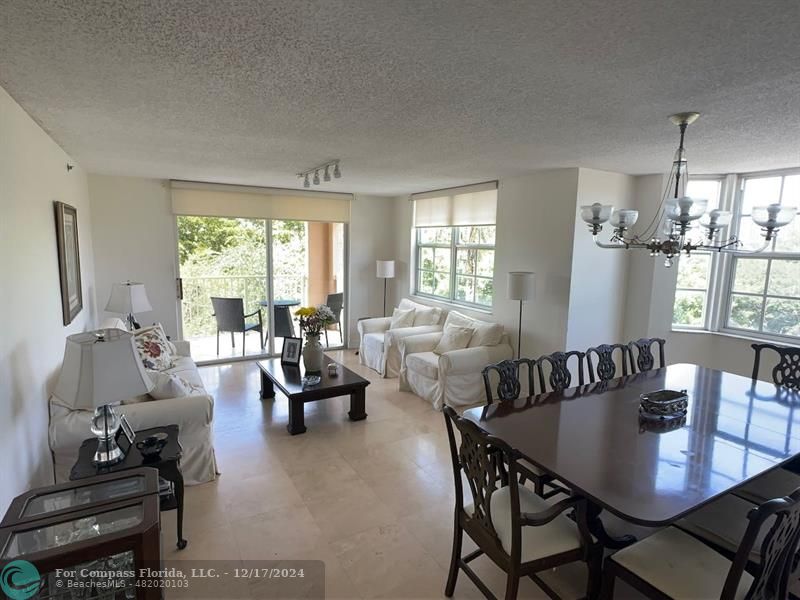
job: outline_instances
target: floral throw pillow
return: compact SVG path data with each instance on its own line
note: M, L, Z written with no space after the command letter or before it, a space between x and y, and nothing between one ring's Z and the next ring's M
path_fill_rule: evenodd
M173 367L173 361L169 343L160 323L153 326L135 331L134 336L135 344L140 355L145 368L149 370L162 371Z

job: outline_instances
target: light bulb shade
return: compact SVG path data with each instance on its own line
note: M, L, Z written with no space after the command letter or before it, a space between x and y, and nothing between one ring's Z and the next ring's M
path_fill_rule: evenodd
M303 184L304 188L308 188L310 187L310 183L308 174L306 174L304 178L304 182Z
M786 206L782 206L778 204L772 204L765 206L757 206L752 209L752 218L755 223L761 227L769 229L776 229L784 226L790 223L794 218L797 211L796 207Z
M324 174L323 178L325 182L327 182L331 181L331 177L329 169L329 166L326 166L324 170Z
M608 205L602 205L598 203L594 203L593 205L581 206L581 217L583 221L591 225L601 225L609 220L614 206Z
M668 218L676 222L685 224L700 218L706 211L708 203L708 199L694 199L688 196L684 196L679 198L670 198L665 204L665 213Z
M144 284L135 282L117 283L113 284L111 294L105 308L106 311L125 315L151 311L152 307L147 296Z
M108 329L68 336L66 340L64 359L54 395L62 405L76 409L93 409L99 406L123 401L148 392L153 388L153 384L146 372L134 342L134 335L117 329Z
M386 279L395 277L395 260L376 260L376 277Z
M615 228L630 228L638 221L638 210L630 209L620 209L613 211L610 217L610 224Z
M713 231L715 231L726 227L730 225L732 218L732 212L717 209L714 209L703 215L700 221L701 226Z
M535 292L535 273L522 271L508 272L507 287L507 295L510 300L524 301L533 299Z
M335 163L333 174L334 178L339 178L341 177L341 173L339 163Z

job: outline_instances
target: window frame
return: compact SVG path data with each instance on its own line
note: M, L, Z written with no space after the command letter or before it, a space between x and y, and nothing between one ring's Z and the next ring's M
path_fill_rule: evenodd
M492 312L494 305L494 274L496 259L496 223L486 224L429 226L413 227L415 248L414 255L415 260L414 269L414 295L464 307L479 311ZM428 293L420 290L420 282L422 273L445 273L441 271L424 269L420 266L422 262L421 253L424 248L442 248L450 250L449 293L448 297ZM459 249L478 250L491 250L494 254L491 278L477 275L461 274L457 272L457 254ZM460 300L456 297L457 281L458 277L467 277L474 280L485 279L492 281L493 289L491 304L484 304ZM495 227L495 244L459 244L459 229L469 227ZM436 243L420 243L421 229L450 229L450 244Z
M773 342L780 344L796 345L800 340L800 336L789 336L763 331L766 301L771 298L798 299L790 296L772 295L768 293L770 271L773 260L800 260L800 252L783 252L765 251L742 257L727 253L712 252L704 323L703 327L671 323L671 332L693 332L704 331ZM762 308L758 330L738 328L729 324L733 295L736 266L738 259L751 259L769 260L763 294L738 292L739 294L762 298ZM722 182L719 209L732 211L732 220L728 236L739 237L745 187L747 179L800 175L800 167L773 170L749 172L719 176L708 175L694 177L693 179L704 180L716 179ZM782 197L785 179L780 186ZM676 282L675 291L687 289L678 287ZM800 213L795 218L800 219Z

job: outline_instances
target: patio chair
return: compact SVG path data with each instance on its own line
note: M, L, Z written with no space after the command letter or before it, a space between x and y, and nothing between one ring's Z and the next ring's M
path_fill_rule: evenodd
M341 315L343 308L343 293L335 293L333 294L328 294L326 300L325 304L330 308L334 315L334 320L332 324L335 324L340 335L340 339L343 344L343 339L341 327ZM325 333L326 347L330 346L328 339L328 332L326 327Z
M259 333L262 351L265 344L262 318L260 309L248 314L244 314L244 304L242 298L231 298L211 297L212 304L217 326L217 355L219 355L219 335L221 331L228 331L231 335L231 344L235 349L235 333L242 332L242 355L245 356L245 348L246 332L255 330ZM257 315L258 322L247 324L246 319Z

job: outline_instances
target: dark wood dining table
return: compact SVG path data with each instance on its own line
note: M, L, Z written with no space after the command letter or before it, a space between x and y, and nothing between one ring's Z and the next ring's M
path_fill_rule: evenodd
M664 526L674 522L707 503L800 454L800 394L775 385L691 364L678 364L617 379L466 410L463 415L516 449L528 460L589 500L593 532L610 548L622 547L634 541L634 537L613 538L605 532L599 516L604 509L627 521L644 526ZM685 420L676 422L639 422L640 394L664 389L688 391L688 409Z

